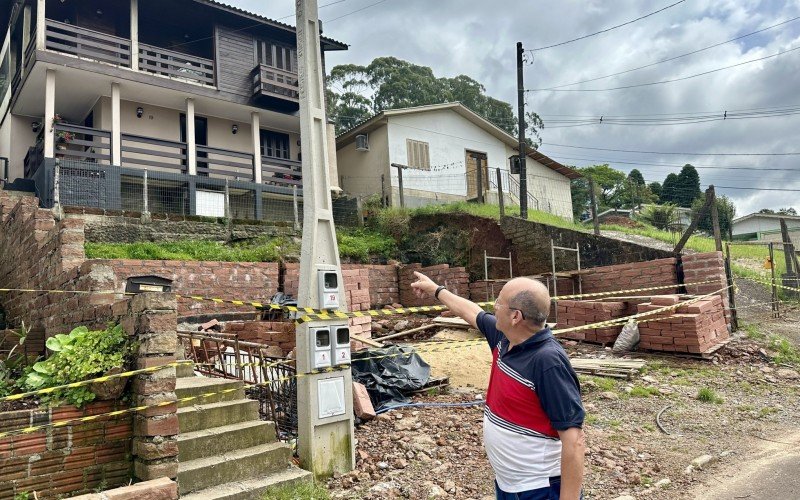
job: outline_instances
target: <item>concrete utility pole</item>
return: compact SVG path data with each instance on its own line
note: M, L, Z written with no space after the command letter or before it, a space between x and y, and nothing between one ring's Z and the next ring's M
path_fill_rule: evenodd
M317 0L296 0L296 25L299 86L304 211L298 301L299 305L318 309L347 309L333 217L328 164L327 134ZM355 463L352 379L350 365L344 365L341 370L304 376L297 379L298 435L298 450L302 466L319 477L348 472L354 468ZM336 364L340 353L337 344L346 348L347 363L349 363L349 333L346 319L337 322L313 321L298 325L296 331L297 373L305 373Z
M519 198L520 208L520 217L527 220L528 213L526 157L525 124L524 88L523 79L523 49L522 42L517 42L517 79L518 101L519 155L519 173L520 177L519 184L520 194Z

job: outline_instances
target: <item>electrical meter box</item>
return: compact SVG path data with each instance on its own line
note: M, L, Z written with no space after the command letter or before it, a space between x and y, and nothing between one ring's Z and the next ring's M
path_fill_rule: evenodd
M336 270L318 270L318 288L320 296L319 301L321 309L338 309L340 306L340 284Z
M345 325L332 327L332 331L335 331L334 344L334 353L333 364L336 365L349 364L351 360L350 333L349 327Z
M309 328L309 331L312 337L313 342L312 365L314 369L326 368L331 366L332 347L331 336L331 329L327 327L320 327L318 328Z

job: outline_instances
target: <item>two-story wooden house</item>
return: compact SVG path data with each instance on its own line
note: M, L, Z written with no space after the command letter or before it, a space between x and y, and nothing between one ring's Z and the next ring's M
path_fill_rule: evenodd
M6 180L32 179L42 203L95 207L105 209L271 219L270 209L291 202L301 184L299 102L295 27L212 0L0 0L0 27L6 29L0 57L0 158L0 170ZM322 51L347 50L344 44L323 37Z

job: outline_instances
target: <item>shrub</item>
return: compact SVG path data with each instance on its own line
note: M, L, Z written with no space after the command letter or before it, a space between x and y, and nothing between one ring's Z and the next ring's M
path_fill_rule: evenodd
M126 362L131 349L121 325L117 325L100 331L89 331L85 325L74 329L68 334L59 334L47 340L46 347L54 353L46 360L35 363L27 372L20 385L26 390L37 390L82 381L99 376L113 368L123 366ZM96 398L88 386L57 390L40 398L45 403L54 403L65 401L80 407Z
M697 395L697 400L704 402L721 404L724 400L718 396L714 390L709 388L701 388Z
M648 205L643 212L639 215L638 219L643 222L661 230L673 231L677 230L678 220L678 213L675 205L669 204L663 205Z

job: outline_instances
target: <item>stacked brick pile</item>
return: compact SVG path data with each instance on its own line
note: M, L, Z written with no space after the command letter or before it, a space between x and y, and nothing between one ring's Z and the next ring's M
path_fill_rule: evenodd
M686 255L682 257L683 270L685 283L690 283L710 281L710 283L699 285L691 285L686 287L687 293L697 295L703 295L711 293L721 289L727 286L727 281L724 264L724 260L722 252L711 252ZM723 303L726 322L730 323L729 299L727 290L719 293Z
M582 292L587 293L623 290L673 284L677 284L676 258L665 258L642 262L632 263L587 269L582 275ZM669 288L662 293L670 293Z
M423 273L440 285L444 285L452 292L465 298L469 298L469 275L464 267L458 267L452 268L447 264L436 265L422 268L421 264L411 264L400 268L399 276L400 303L405 307L428 305L437 305L439 301L432 297L429 297L421 299L417 297L411 287L411 285L416 279L413 273L415 271Z
M684 306L679 307L674 314L662 314L654 320L650 320L639 325L640 339L640 348L645 349L675 352L702 353L728 339L729 335L723 311L723 300L716 295L706 299ZM679 296L671 295L669 296L653 297L651 302L638 305L639 313L679 303Z
M556 330L569 328L613 319L625 316L627 312L627 304L623 302L613 302L560 300L555 304L558 312ZM561 338L580 340L605 344L614 342L621 331L623 326L607 327L569 332L557 335Z
M274 355L279 356L286 356L295 346L295 326L293 322L249 321L230 321L224 323L223 333L229 333L238 335L239 340L265 344L278 347L281 352L275 352Z

